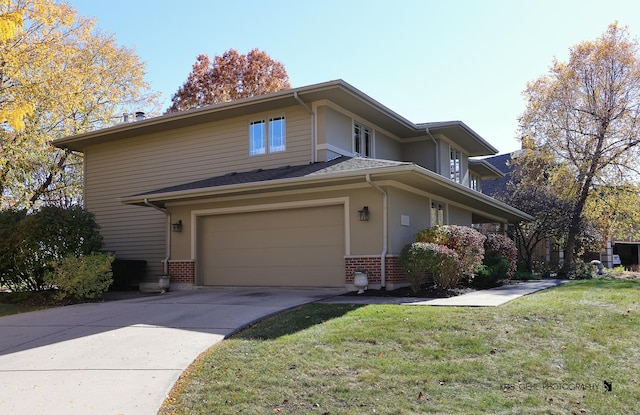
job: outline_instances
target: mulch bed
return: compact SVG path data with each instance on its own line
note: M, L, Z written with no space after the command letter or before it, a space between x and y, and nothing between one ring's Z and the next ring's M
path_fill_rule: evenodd
M360 296L383 297L393 297L400 298L405 297L428 298L447 298L461 295L470 292L477 291L473 288L466 287L451 289L443 289L432 286L424 286L417 292L413 292L410 287L404 287L393 290L383 290L369 289L360 295L355 291L349 292L343 295L346 296Z

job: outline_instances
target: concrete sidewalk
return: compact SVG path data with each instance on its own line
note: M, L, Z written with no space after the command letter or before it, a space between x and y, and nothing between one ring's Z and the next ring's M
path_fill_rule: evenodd
M0 414L16 414L87 415L96 414L155 415L166 396L180 375L200 353L236 331L255 321L292 307L343 293L345 289L302 289L222 288L177 292L102 303L83 304L9 316L0 317Z
M523 296L563 284L566 280L553 279L555 280L526 281L485 290L479 290L458 296L447 298L430 299L410 297L399 297L346 296L332 297L319 302L328 303L367 304L387 304L410 305L435 306L451 306L484 307L498 306Z

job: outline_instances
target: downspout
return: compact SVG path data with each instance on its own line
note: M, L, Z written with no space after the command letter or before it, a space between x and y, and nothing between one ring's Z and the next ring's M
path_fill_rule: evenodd
M383 195L383 246L382 251L380 255L381 259L381 290L385 290L386 286L386 257L388 250L388 196L387 192L380 188L378 185L371 181L370 174L366 174L365 178L368 184Z
M164 208L162 208L149 202L147 198L144 198L144 204L149 207L153 208L164 213L166 217L167 224L166 235L167 233L166 242L166 256L163 262L163 275L168 275L168 261L170 260L171 244L171 214Z
M311 163L315 163L317 159L316 150L316 135L315 133L316 129L315 114L311 108L299 97L297 91L294 91L293 95L296 100L311 114L311 140L312 138L311 145Z
M439 143L435 139L430 132L429 128L426 128L425 131L429 136L435 144L436 166L435 172L439 174L440 174L441 169L440 162Z

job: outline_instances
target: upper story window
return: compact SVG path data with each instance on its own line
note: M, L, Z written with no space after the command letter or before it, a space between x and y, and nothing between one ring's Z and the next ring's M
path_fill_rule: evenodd
M471 173L470 176L470 188L474 190L479 191L481 190L480 185L480 177L475 174Z
M278 116L265 119L255 120L250 122L249 131L249 151L251 156L285 151L286 147L286 125L284 116Z
M354 125L353 146L354 152L361 156L366 157L373 157L372 146L373 136L372 131L370 128L354 121Z
M450 148L450 179L458 183L462 183L461 164L461 152L453 148Z

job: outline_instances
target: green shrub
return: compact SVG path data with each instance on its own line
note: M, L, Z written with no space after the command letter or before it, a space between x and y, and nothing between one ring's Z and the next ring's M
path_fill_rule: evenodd
M574 269L571 270L568 276L570 280L575 280L592 279L594 275L594 271L592 265L587 263L577 258L574 264Z
M58 290L58 297L62 299L70 299L83 300L92 299L102 295L109 287L113 281L112 276L111 264L114 259L113 255L100 253L93 253L86 255L82 255L78 257L71 255L64 257L53 266L53 270L47 273L45 277L45 282Z
M473 278L474 271L481 263L484 256L484 242L486 237L474 229L466 226L450 225L439 225L426 229L420 230L415 236L416 242L422 242L443 245L456 252L460 266L460 272L470 280Z
M510 261L500 255L494 255L487 257L483 260L483 264L476 270L476 273L471 285L478 288L491 288L500 285L500 280L505 279L508 273L510 266Z
M411 288L414 293L418 291L425 278L427 270L429 267L429 259L425 251L425 244L417 243L406 245L403 249L400 256L400 263L404 271L405 276L410 285Z
M518 250L514 241L505 235L492 233L487 235L484 244L485 254L484 259L487 266L487 258L494 257L502 257L508 261L508 266L502 278L508 277L512 277L515 273L517 269L517 264Z
M514 280L524 281L533 280L537 280L541 279L542 275L540 274L525 270L517 270L511 278Z
M0 210L0 287L5 287L10 288L14 291L20 291L16 285L15 276L17 272L15 265L16 259L15 260L17 242L15 236L18 225L26 216L26 211L9 209L10 210Z
M53 270L53 264L67 256L79 256L100 250L102 246L102 238L99 232L99 228L92 214L79 207L65 209L54 207L45 207L38 211L30 214L21 213L5 214L6 229L12 229L0 246L0 263L2 267L2 283L15 291L22 291L40 290L46 288L45 275Z
M406 246L401 255L401 264L405 272L405 275L410 284L413 291L418 291L423 280L426 274L431 275L436 286L447 289L457 286L462 276L461 269L461 264L457 253L453 250L445 246L431 243L417 242Z
M610 276L613 277L618 277L624 275L626 271L624 267L622 266L617 266L617 267L606 269L605 273Z

